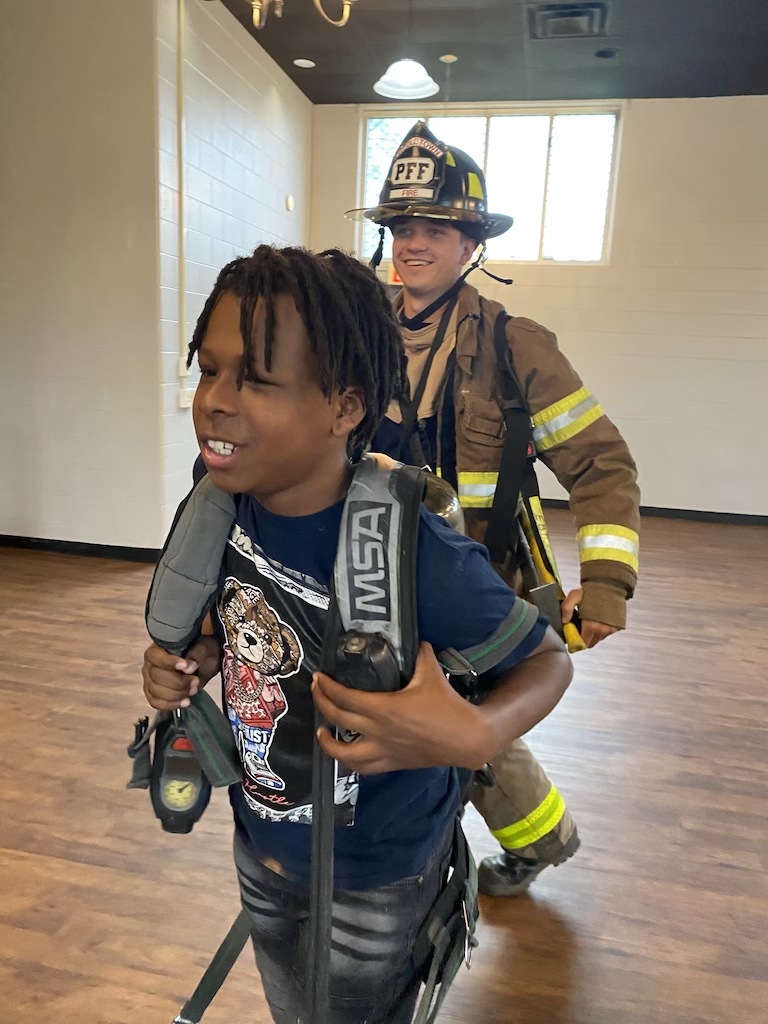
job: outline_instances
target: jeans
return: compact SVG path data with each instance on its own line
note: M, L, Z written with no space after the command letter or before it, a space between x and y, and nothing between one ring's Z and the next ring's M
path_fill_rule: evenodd
M412 949L417 933L443 885L447 875L454 824L441 839L423 873L375 889L356 891L337 890L334 894L329 988L331 1024L410 1024L419 991L413 981ZM237 833L235 837L235 860L243 905L250 917L253 944L265 994L275 1024L304 1024L309 1019L304 995L308 957L309 889L270 870L252 856Z

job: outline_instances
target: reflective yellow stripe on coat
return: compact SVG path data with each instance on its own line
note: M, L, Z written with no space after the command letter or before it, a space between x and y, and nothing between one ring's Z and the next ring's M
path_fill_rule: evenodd
M533 437L537 452L543 452L575 436L604 414L596 398L587 388L583 387L577 391L532 416L533 428Z
M458 472L458 490L460 505L465 508L491 508L498 480L498 473L490 472Z
M595 524L582 527L577 534L577 544L581 563L605 559L621 562L629 566L637 573L638 568L639 548L639 538L636 532L628 528L613 524Z
M497 839L504 848L512 850L519 849L530 845L541 839L554 829L561 819L565 810L565 805L562 797L553 785L543 802L527 816L520 821L507 827L492 832L493 836Z

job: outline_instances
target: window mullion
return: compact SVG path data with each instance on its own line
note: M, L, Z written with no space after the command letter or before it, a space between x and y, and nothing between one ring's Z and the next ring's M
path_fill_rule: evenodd
M544 193L542 205L541 225L540 230L538 256L537 262L543 262L543 242L545 226L547 205L547 197L549 185L549 176L552 142L554 115L550 115L549 122L549 131L544 180Z

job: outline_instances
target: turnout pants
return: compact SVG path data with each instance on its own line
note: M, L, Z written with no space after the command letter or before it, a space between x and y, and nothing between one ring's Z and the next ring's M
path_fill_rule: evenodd
M491 787L475 780L470 793L471 801L483 818L494 836L504 849L519 856L545 862L558 863L565 845L573 835L575 826L562 798L526 744L518 738L492 762L496 782Z

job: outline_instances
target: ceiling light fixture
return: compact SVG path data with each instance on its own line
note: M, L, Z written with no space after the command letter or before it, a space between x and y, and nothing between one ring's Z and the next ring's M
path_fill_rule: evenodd
M439 90L439 86L431 77L423 65L409 58L403 58L390 65L386 72L373 86L375 92L387 98L403 100L422 99L435 95Z
M450 93L451 71L452 65L458 61L458 57L453 54L444 54L438 58L445 66L444 101L447 105L450 99Z
M256 29L262 29L266 23L270 8L274 11L275 17L282 18L285 0L245 0L251 4L253 12L253 23ZM339 19L335 20L328 16L324 10L322 0L312 0L317 11L326 22L337 27L342 27L346 25L349 19L352 5L357 0L342 0L342 13Z
M293 64L298 67L304 69L311 69L317 67L316 62L309 59L303 58L298 58L293 60Z

